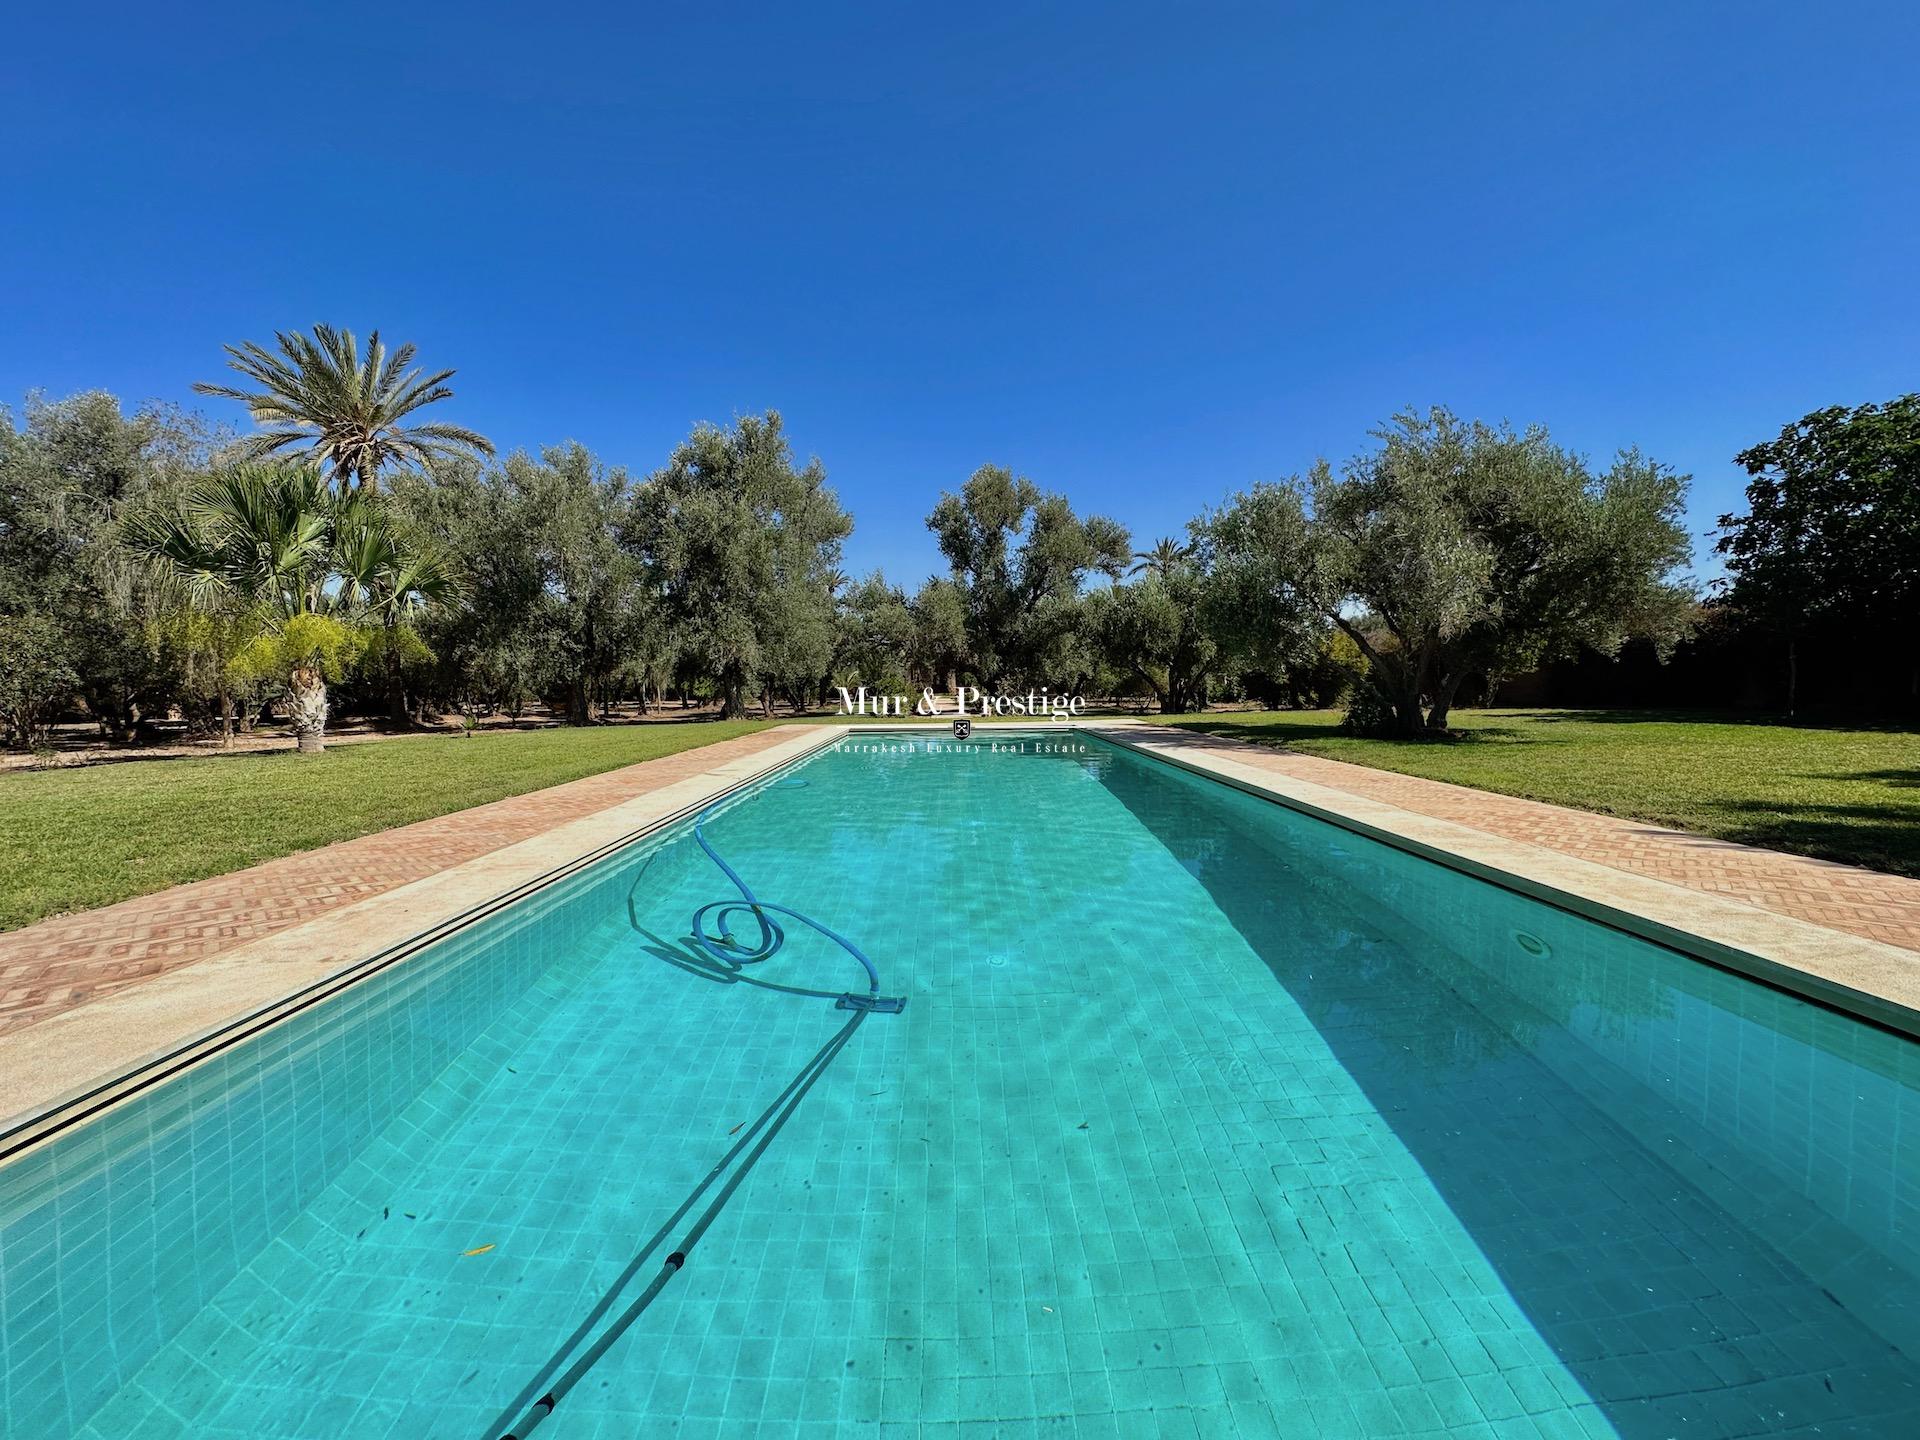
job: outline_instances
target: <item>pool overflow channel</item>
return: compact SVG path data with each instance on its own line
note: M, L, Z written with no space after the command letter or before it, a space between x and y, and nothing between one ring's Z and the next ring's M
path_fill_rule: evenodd
M722 808L773 788L800 788L809 781L788 776L739 796L723 796L702 810L693 822L693 839L739 893L739 898L712 902L694 911L689 939L714 968L682 966L723 983L744 983L806 997L833 1000L836 1009L852 1012L837 1032L808 1060L629 1262L572 1333L488 1430L488 1440L525 1440L663 1291L814 1085L871 1013L902 1013L906 997L882 995L878 969L856 943L799 910L759 899L744 879L705 836L704 827ZM869 984L866 992L813 989L777 984L744 973L744 967L770 960L786 944L786 932L776 915L801 923L836 944L863 967ZM699 1215L688 1225L647 1286L595 1334L621 1294L721 1177L727 1177ZM750 915L759 932L751 943L735 938L728 926ZM644 864L635 876L634 887L645 872Z

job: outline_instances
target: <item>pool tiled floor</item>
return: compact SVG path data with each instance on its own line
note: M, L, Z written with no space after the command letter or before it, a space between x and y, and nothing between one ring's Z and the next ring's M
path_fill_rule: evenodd
M1762 1172L1729 1185L1680 1153L1712 1138L1683 1114L1684 1086L1652 1060L1629 1071L1609 1045L1678 1029L1692 1060L1729 1059L1704 1087L1760 1159L1791 1165L1779 1137L1816 1126L1854 1145L1836 1160L1862 1202L1899 1120L1878 1098L1840 1123L1786 1114L1788 1057L1816 1049L1845 1099L1889 1078L1827 1047L1851 1022L1607 934L1614 991L1582 989L1583 921L1544 912L1565 993L1498 984L1470 924L1475 904L1525 905L1398 856L1328 865L1312 824L1178 788L1157 768L925 757L924 766L1026 766L1025 770L888 771L885 817L864 815L870 777L824 756L804 788L773 790L715 820L711 837L769 899L797 899L869 944L909 1008L869 1018L673 1283L540 1429L540 1440L679 1437L1270 1436L1500 1440L1911 1434L1920 1420L1920 1374L1825 1286L1842 1255L1800 1229L1795 1185ZM683 838L623 862L611 916L559 959L542 991L442 1074L96 1416L84 1439L334 1434L477 1439L737 1129L841 1022L820 1002L701 981L667 965L693 908L717 897L713 867ZM974 848L953 840L1029 804L1052 819ZM1440 908L1466 943L1457 953L1408 919ZM845 964L802 941L782 966ZM1733 994L1755 1017L1706 1003Z

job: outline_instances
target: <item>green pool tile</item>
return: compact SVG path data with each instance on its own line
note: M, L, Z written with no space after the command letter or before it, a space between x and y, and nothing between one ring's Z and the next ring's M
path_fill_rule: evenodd
M1920 1433L1919 1178L1895 1141L1920 1131L1920 1047L1090 739L965 746L862 737L725 810L707 832L763 895L821 917L868 949L908 1010L866 1020L664 1293L542 1427L542 1437L1311 1435L1598 1436ZM193 1436L481 1437L726 1145L845 1018L827 1004L690 974L687 918L726 884L680 829L618 855L362 987L0 1174L0 1396L47 1395L45 1435L107 1440L177 1421ZM861 984L845 954L800 932L764 971L788 984ZM1548 942L1551 965L1514 942L1516 930Z

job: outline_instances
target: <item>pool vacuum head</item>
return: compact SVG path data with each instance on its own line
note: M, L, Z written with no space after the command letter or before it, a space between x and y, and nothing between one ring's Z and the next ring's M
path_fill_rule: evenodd
M840 996L835 1003L835 1009L854 1011L866 1011L897 1014L903 1012L906 1002L906 996L892 997L848 993Z

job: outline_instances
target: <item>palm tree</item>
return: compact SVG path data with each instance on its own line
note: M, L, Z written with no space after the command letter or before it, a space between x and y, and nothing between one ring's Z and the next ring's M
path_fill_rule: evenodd
M327 675L352 648L355 633L339 616L351 598L335 580L340 504L315 468L282 462L234 466L188 486L173 509L150 514L129 527L129 542L152 561L195 607L211 613L249 617L258 630L247 649L255 668L271 671L288 685L291 721L301 753L323 751L327 709Z
M384 511L358 496L339 506L336 516L336 562L343 597L382 628L382 659L388 694L389 718L395 725L410 724L401 667L400 631L409 618L427 605L451 602L461 596L463 588L451 562L436 549L403 532Z
M1169 579L1177 569L1187 561L1191 554L1191 547L1182 546L1172 539L1164 537L1156 541L1150 550L1133 553L1132 557L1136 562L1128 572L1135 575L1145 570L1163 580Z
M332 569L337 504L320 473L306 465L271 463L235 465L187 486L174 509L150 516L134 526L132 537L138 548L163 563L191 600L204 604L238 599L279 618L324 611L330 602L327 582Z
M312 459L326 463L336 486L373 492L382 469L409 462L425 465L456 458L493 456L493 444L473 430L447 423L402 424L410 414L454 395L445 383L455 372L450 369L424 376L412 365L416 347L406 343L388 355L377 330L371 333L363 361L353 333L318 324L310 337L297 332L276 332L279 354L251 342L225 347L231 367L262 388L254 391L200 381L196 392L240 400L256 423L267 428L238 442L238 455L255 460L301 445Z

